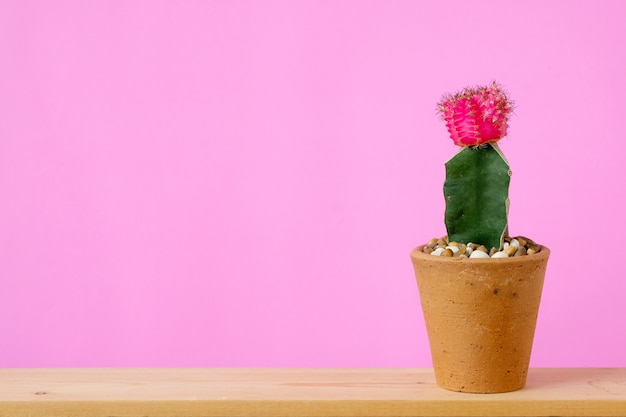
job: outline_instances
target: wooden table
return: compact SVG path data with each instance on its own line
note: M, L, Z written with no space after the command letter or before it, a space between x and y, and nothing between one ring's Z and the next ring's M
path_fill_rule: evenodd
M93 417L100 416L161 416L165 417L236 416L268 417L273 416L567 416L626 416L626 369L530 369L526 388L516 392L500 394L466 394L447 391L435 385L432 369L364 369L0 369L0 417L36 416L40 417L67 416Z

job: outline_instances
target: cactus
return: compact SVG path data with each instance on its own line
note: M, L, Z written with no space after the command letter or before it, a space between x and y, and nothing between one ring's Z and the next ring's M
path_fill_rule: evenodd
M454 95L444 97L438 107L454 143L464 148L446 163L446 180L444 184L444 195L446 203L445 222L449 240L464 243L478 243L490 247L502 248L503 239L508 230L508 192L511 172L507 161L496 143L506 134L508 127L508 118L512 109L512 103L496 82L487 87L467 88Z
M446 163L446 180L444 184L444 195L446 203L445 222L449 240L465 243L473 242L482 244L488 247L501 248L504 236L507 231L508 193L510 174L509 166L499 153L495 145L487 144L479 148L465 148Z

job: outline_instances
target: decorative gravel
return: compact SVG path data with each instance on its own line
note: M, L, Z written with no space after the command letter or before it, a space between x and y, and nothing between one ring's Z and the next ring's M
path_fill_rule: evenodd
M502 250L493 247L489 249L483 245L476 243L472 243L448 242L447 236L431 239L424 247L423 252L436 256L467 258L502 258L531 255L540 251L540 246L530 239L522 236L512 237L508 236L504 238L504 244Z

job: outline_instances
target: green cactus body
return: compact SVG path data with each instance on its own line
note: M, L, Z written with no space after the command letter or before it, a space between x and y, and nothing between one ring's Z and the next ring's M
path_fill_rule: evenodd
M465 147L446 163L446 179L444 185L444 195L446 203L445 220L449 241L455 241L465 243L471 242L501 249L504 236L507 232L507 219L509 202L508 193L511 173L508 163L495 143L488 143L478 147Z

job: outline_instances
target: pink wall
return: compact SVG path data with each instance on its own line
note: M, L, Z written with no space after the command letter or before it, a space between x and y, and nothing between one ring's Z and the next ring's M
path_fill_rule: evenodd
M626 235L623 129L626 91L626 1L422 1L0 1L0 367L115 366L398 366L430 366L429 351L408 251L431 237L444 234L442 185L445 161L457 152L434 108L442 93L498 79L518 105L502 146L513 168L510 232L529 236L553 248L531 363L535 366L626 366L626 285L624 239Z

